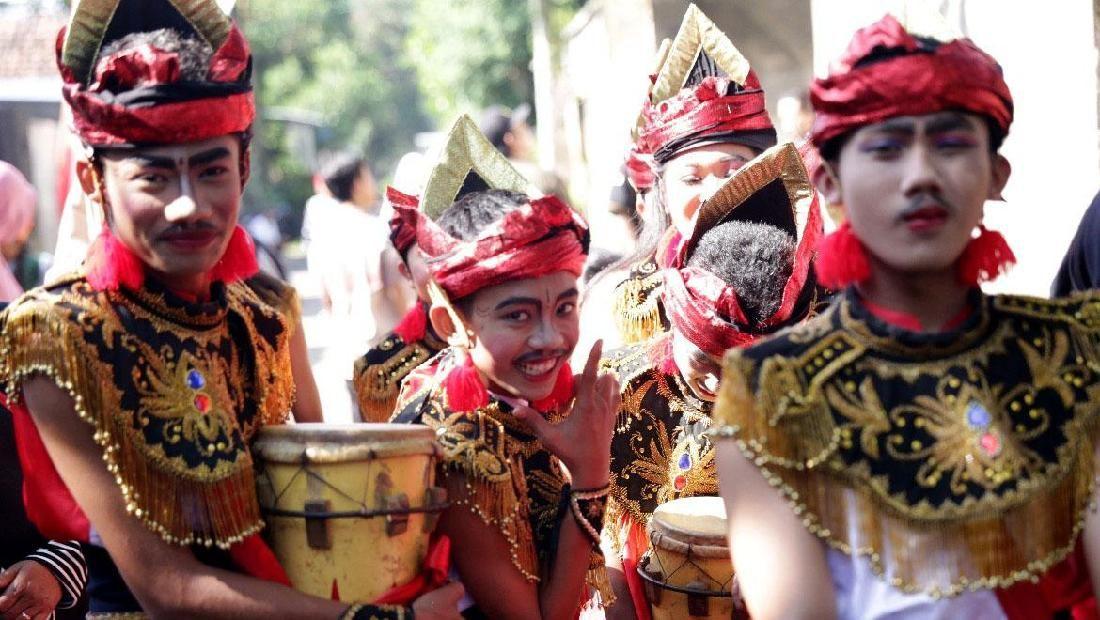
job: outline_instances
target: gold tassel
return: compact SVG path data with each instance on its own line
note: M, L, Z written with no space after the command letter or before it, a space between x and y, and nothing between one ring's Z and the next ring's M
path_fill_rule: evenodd
M593 563L598 562L600 566L591 566L586 573L586 584L598 593L598 597L594 597L590 600L596 607L605 608L609 607L615 603L616 598L608 576L604 560L602 555L598 553L593 553Z
M665 330L661 317L660 295L658 289L661 282L659 272L642 278L630 277L616 288L612 311L619 331L624 344L634 344L642 342Z
M384 369L376 365L370 365L355 374L354 385L359 408L365 422L378 423L387 422L393 414L398 399L400 383L388 380Z

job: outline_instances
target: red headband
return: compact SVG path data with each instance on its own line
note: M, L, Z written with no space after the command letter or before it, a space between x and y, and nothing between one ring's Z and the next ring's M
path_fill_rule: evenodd
M136 144L175 144L193 142L247 130L255 117L255 104L246 73L250 65L250 51L245 38L234 24L225 41L213 54L207 80L196 88L209 90L209 96L181 93L197 86L180 83L179 55L148 46L132 49L99 60L87 85L62 62L62 48L66 30L62 29L57 39L56 50L59 69L63 80L63 95L72 108L75 129L85 143L91 146L118 146ZM165 87L180 85L180 97L165 96ZM133 95L139 89L148 89L149 102Z
M753 341L755 335L746 332L748 320L740 307L736 291L717 276L707 271L691 267L664 270L664 285L662 291L666 311L674 328L691 342L709 355L721 356L731 348L747 345Z
M968 39L959 39L945 43L914 37L893 17L888 15L879 21L857 32L844 55L826 78L815 80L811 86L811 100L816 116L811 135L812 142L819 147L833 138L860 127L898 116L923 115L945 110L957 109L989 117L1006 134L1014 116L1012 98L997 62ZM873 56L880 53L887 57L877 61Z
M465 241L453 238L419 210L409 206L395 204L395 209L404 224L416 231L416 243L428 259L428 266L432 277L453 301L485 288L516 279L533 278L559 271L567 271L577 276L581 274L586 258L589 238L587 226L581 217L557 197L551 195L533 200L485 228L475 240Z
M415 222L403 216L397 207L402 207L414 209L419 209L419 201L417 197L403 193L392 187L387 187L387 198L394 209L389 221L391 243L403 257L408 249L416 242L416 233Z

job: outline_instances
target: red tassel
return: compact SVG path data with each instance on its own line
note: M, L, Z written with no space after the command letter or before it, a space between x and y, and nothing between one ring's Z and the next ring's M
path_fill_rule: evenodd
M288 576L272 550L258 534L253 534L230 547L229 552L232 562L242 571L250 576L284 585L291 586Z
M133 290L140 289L144 281L144 268L142 260L119 240L105 223L100 234L89 249L85 261L85 268L88 282L96 291L117 290L121 285Z
M467 351L456 349L455 355L464 358L451 369L444 381L443 386L446 393L448 407L455 412L464 412L475 411L489 405L488 392Z
M404 316L399 323L394 329L394 333L406 343L412 343L423 339L426 333L428 311L423 302L418 300L414 305Z
M234 230L224 254L211 271L212 280L230 283L250 277L256 274L259 270L254 243L243 227L237 225Z
M533 401L531 406L538 411L543 412L558 411L569 405L574 395L574 376L570 365L566 362L559 370L553 390L547 397Z
M867 280L871 275L869 261L864 246L852 230L849 223L845 222L838 229L822 238L817 247L817 252L814 262L814 269L819 283L832 290L840 290L849 285Z
M983 225L979 225L979 235L971 239L961 255L957 266L959 281L968 286L975 286L985 282L993 281L1000 275L1007 272L1016 262L1015 256L1003 235L996 231L991 231Z

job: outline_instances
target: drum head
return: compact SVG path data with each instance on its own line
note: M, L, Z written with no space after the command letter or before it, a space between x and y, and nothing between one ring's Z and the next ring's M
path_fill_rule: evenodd
M671 539L685 544L726 548L727 522L724 504L720 497L692 497L673 500L657 507L650 519L649 527L654 544L658 544L659 538Z
M332 462L416 454L438 454L438 448L434 441L435 432L425 425L360 423L351 424L302 423L296 424L266 426L259 430L253 449L262 459L271 462L297 463L302 462Z

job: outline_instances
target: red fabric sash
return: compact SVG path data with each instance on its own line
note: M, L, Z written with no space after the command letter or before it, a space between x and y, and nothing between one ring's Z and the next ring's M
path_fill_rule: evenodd
M584 220L556 196L551 196L533 200L485 228L476 240L464 241L451 237L434 222L415 208L395 204L395 210L408 226L414 228L419 249L428 257L428 267L433 279L440 285L452 300L457 300L481 289L517 279L533 278L559 271L567 271L579 277L586 259L588 242L588 229Z
M897 116L924 115L944 110L959 109L989 117L1006 133L1013 118L1013 100L998 63L968 39L959 39L934 47L908 33L894 17L888 15L879 21L857 32L845 54L826 78L815 80L810 87L811 101L816 115L811 135L812 142L819 147L831 139L859 127ZM875 52L884 50L902 50L902 55L857 66L860 61Z

